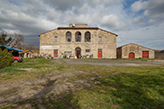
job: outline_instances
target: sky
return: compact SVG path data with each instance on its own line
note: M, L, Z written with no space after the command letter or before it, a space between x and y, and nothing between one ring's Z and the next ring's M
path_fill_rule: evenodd
M118 34L117 41L117 47L130 43L138 44L152 49L159 50L164 50L164 0L0 0L0 31L5 31L11 34L15 33L19 33L23 35L25 39L25 44L33 44L39 47L39 37L38 35L47 31L52 30L58 27L66 27L70 24L88 24L89 27L98 27L105 30Z

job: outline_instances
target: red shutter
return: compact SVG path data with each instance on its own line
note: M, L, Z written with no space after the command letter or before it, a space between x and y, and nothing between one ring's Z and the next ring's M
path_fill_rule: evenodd
M102 58L102 51L98 51L98 58Z
M54 50L54 57L57 58L58 56L58 50Z
M142 58L149 58L149 51L142 51Z

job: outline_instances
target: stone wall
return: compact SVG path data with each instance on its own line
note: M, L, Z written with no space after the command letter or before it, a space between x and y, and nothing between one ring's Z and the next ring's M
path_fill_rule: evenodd
M130 44L117 48L117 54L121 54L121 57L124 58L129 58L129 53L131 52L135 54L135 58L142 58L142 51L149 51L149 58L154 58L154 50L141 46L134 44L130 43L132 44ZM119 51L120 48L122 51Z
M66 29L57 29L44 33L40 35L40 55L41 55L45 54L54 56L54 50L58 50L58 54L59 58L67 51L71 51L70 55L74 56L76 55L75 52L76 47L80 47L81 49L81 55L93 55L93 58L98 58L98 49L102 49L102 58L116 58L116 35L106 31L99 29L85 28L81 29L70 28ZM85 32L89 31L91 34L91 42L84 42ZM81 42L75 42L75 35L77 31L81 32ZM71 42L66 42L66 34L68 31L71 32L72 36L72 38ZM99 36L102 36L102 42L99 42L98 39ZM55 36L59 37L57 42L55 42ZM86 52L85 50L90 48L90 52Z

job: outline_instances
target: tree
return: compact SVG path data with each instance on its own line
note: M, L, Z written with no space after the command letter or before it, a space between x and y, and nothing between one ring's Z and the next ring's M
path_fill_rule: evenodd
M35 44L23 44L22 47L22 49L27 50L39 50L39 47L34 45Z
M2 45L9 46L13 48L16 48L21 49L22 47L23 42L24 44L24 38L22 34L16 34L18 33L11 34L7 34L7 32L1 32L0 35L0 44Z
M9 51L6 49L5 49L2 51L1 47L0 49L0 69L11 65L13 61L13 57L11 51L7 52Z
M7 44L13 39L10 37L7 39L8 36L6 32L1 32L0 35L0 44L2 45L6 45L7 47Z

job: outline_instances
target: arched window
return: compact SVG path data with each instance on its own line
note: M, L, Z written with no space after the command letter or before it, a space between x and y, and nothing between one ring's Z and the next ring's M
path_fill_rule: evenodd
M91 42L91 33L87 31L85 34L85 40L84 38L85 42Z
M72 36L71 32L68 31L66 34L66 42L71 42Z
M81 42L81 33L80 32L76 32L75 37L75 42Z

